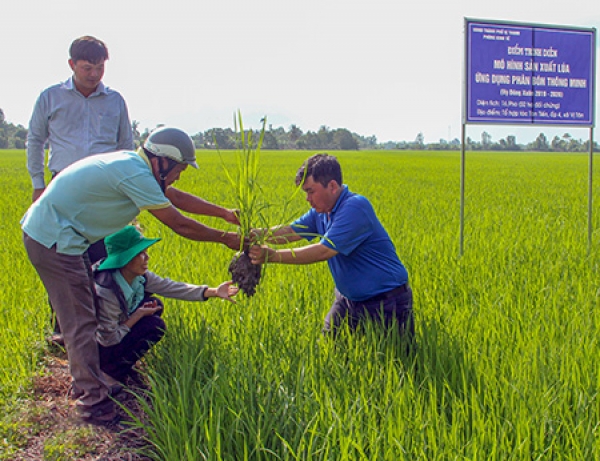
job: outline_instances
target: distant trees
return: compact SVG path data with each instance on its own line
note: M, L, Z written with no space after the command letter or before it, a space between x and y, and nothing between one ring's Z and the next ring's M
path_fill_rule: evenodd
M544 133L540 133L533 143L529 146L531 146L531 150L538 151L548 151L549 149L549 145L546 137Z
M133 138L135 143L139 144L140 142L141 135L139 131L139 126L140 122L136 120L133 120L132 123Z
M15 125L7 122L4 111L0 107L0 149L24 149L27 135L27 129L20 125Z
M220 128L214 128L204 132L203 138L204 140L204 145L201 147L208 148L231 149L236 148L236 139L235 132L229 128L224 129Z
M304 132L299 126L292 124L289 128L269 126L264 135L263 148L274 150L365 150L384 149L407 150L461 150L461 143L459 139L447 140L441 139L437 142L426 144L423 132L419 132L413 141L390 141L380 144L374 135L365 137L344 128L332 129L325 125L320 126L316 132L310 131ZM495 142L490 134L484 130L479 143L468 136L465 143L466 150L515 151L523 150L532 151L577 152L589 152L589 142L576 139L568 133L558 136L549 141L544 133L540 133L534 141L525 145L518 144L515 135L510 135ZM203 132L199 132L191 136L196 148L215 149L218 145L219 149L235 149L238 137L231 128L212 128ZM24 149L26 145L27 131L25 127L7 122L4 111L0 108L0 149ZM151 129L146 128L140 133L140 121L132 120L132 129L136 145L141 145L149 136ZM260 133L254 131L252 139L257 140ZM598 144L594 141L594 150L598 152Z
M485 131L481 133L481 140L482 148L485 150L489 150L492 143L491 144L492 137L490 134Z
M339 146L339 149L346 150L358 150L358 143L357 141L348 130L344 129L339 129L334 132L333 139L333 144Z
M432 143L426 144L424 134L420 131L413 142L397 142L390 141L380 144L375 136L362 136L345 129L331 129L323 124L316 132L310 131L304 132L296 125L292 124L287 132L283 127L269 126L265 133L263 141L263 148L273 150L362 150L390 149L399 150L461 150L461 141L455 138L450 141L440 139L438 143ZM555 136L549 144L544 133L540 133L534 141L526 145L517 144L516 136L510 135L495 142L490 134L484 131L481 135L481 142L474 141L470 136L466 140L466 150L506 151L522 151L589 152L589 141L583 142L572 137L568 132L561 137ZM235 132L229 128L213 128L203 132L199 132L191 136L197 148L215 149L217 145L221 149L235 149L237 140ZM143 143L151 131L147 129L139 135L139 122L133 121L132 126L137 144ZM253 140L258 140L259 132L253 132ZM598 144L594 142L594 149L598 151Z
M279 150L279 144L277 139L275 135L270 131L266 132L265 132L262 146L264 149L275 150Z
M552 140L550 144L550 150L554 151L565 152L572 152L589 151L589 141L583 142L572 137L569 133L565 133L562 137L555 136Z
M303 134L302 130L298 127L296 125L292 124L290 127L289 135L289 140L294 144L300 139Z
M512 135L508 135L506 139L507 140L506 145L507 150L520 150L520 148L516 142L516 136Z
M191 136L192 139L196 148L201 148L204 144L204 134L202 133L196 133L195 135Z
M486 131L482 135L482 139L481 144L468 137L465 144L467 150L507 151L521 151L554 152L589 152L589 140L584 142L573 138L569 133L565 133L562 137L556 136L549 142L545 134L541 133L537 136L535 140L525 145L518 144L515 135L508 135L505 139L501 139L497 142L493 142L492 138ZM456 144L446 148L447 149L460 148L460 141ZM594 151L599 151L598 143L594 141ZM433 148L429 144L428 149Z
M297 125L290 125L288 132L282 127L274 128L271 124L264 133L263 149L284 150L357 150L361 148L377 148L375 136L365 138L346 129L331 129L325 125L321 126L317 132L308 131L304 133ZM230 129L214 128L192 136L195 141L197 147L207 148L232 149L236 148L237 133ZM255 131L252 139L257 140L260 132Z
M420 150L425 148L425 141L424 134L421 132L419 132L416 137L415 142L413 148Z

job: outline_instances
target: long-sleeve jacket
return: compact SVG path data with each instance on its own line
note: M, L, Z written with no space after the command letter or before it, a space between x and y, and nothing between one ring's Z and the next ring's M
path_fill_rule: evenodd
M98 328L96 334L98 343L106 347L120 343L130 330L125 324L128 318L126 303L122 292L112 275L114 271L94 271L96 293L98 298L97 311ZM163 278L149 271L144 274L145 281L145 291L149 294L157 294L164 297L192 301L206 301L204 295L207 285L196 285L174 281L168 278Z

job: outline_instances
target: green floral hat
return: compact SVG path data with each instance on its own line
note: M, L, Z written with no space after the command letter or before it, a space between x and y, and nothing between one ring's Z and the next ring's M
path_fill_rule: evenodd
M113 234L106 237L105 242L107 253L106 259L98 266L98 270L105 270L122 268L126 265L135 257L140 253L155 243L161 240L160 238L154 239L145 238L137 228L130 225Z

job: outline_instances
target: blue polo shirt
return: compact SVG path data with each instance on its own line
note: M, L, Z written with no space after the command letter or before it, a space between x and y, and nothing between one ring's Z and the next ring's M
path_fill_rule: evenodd
M73 255L83 254L91 244L119 230L131 222L143 209L161 209L171 205L154 177L148 160L142 152L119 151L114 153L96 155L79 160L65 169L51 182L39 199L30 206L21 222L23 231L29 235L32 239L49 248L56 244L57 253Z
M408 272L398 257L394 246L387 232L378 219L370 202L363 196L353 193L344 184L342 192L331 213L319 213L312 209L291 224L296 234L305 235L306 240L311 240L315 234L322 236L320 243L337 251L337 255L329 259L328 262L336 287L344 296L353 301L362 301L396 288L408 281Z

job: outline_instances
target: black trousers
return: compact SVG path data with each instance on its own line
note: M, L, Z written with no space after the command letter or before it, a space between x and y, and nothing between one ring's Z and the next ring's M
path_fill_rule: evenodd
M104 372L116 380L122 382L127 378L136 362L144 356L152 346L154 346L163 337L166 327L164 320L160 316L161 311L156 314L144 317L138 321L120 343L112 346L106 347L99 344L100 367Z
M345 297L336 288L335 293L335 300L325 319L323 331L326 334L331 333L335 334L343 321L347 321L349 326L352 331L356 330L360 322L367 319L383 323L387 328L395 322L400 334L405 335L411 340L414 335L413 294L409 285L405 284L386 293L364 301L352 301Z

